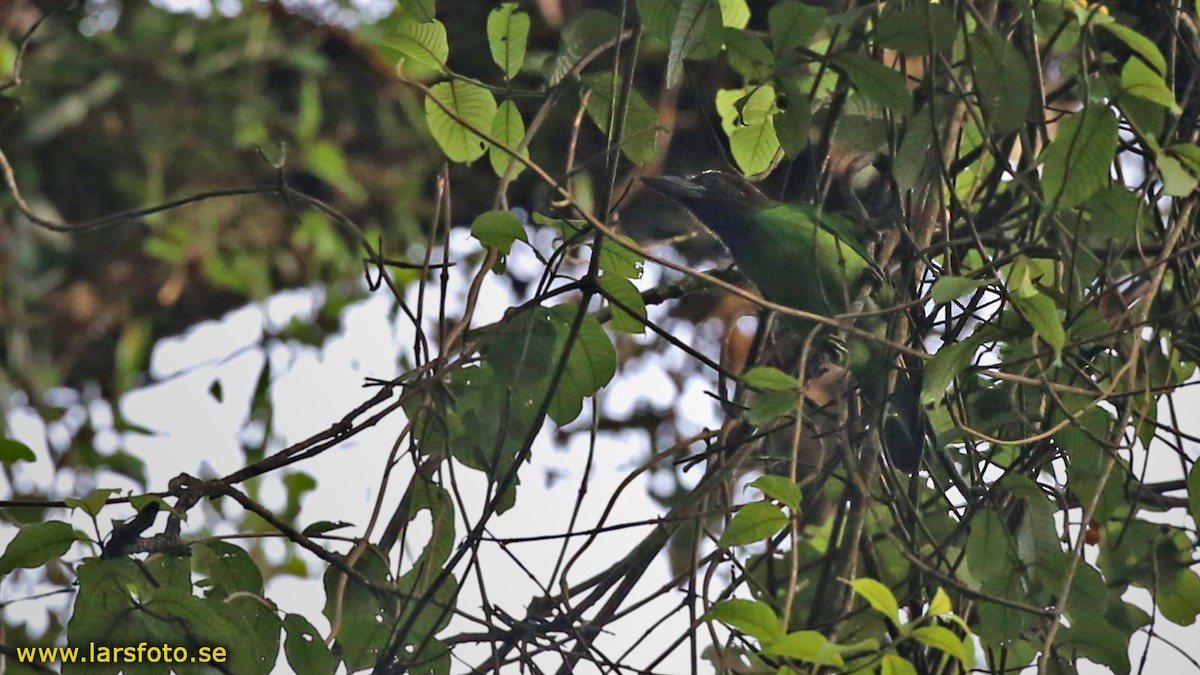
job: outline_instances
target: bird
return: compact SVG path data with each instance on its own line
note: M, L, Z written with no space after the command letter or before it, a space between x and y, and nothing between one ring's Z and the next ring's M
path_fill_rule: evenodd
M743 176L713 169L689 177L669 176L642 177L642 182L688 211L723 243L740 269L768 301L829 318L851 311L871 310L895 302L895 291L886 285L850 218L823 212L809 204L781 204L769 198ZM890 372L897 368L894 350L879 342L852 336L843 343L830 329L813 320L790 316L781 321L782 329L805 339L820 327L825 339L813 342L843 353L844 365L863 394L864 409L881 427L881 435L889 462L896 468L911 473L918 469L930 426L919 401L920 380L905 373L890 393L887 384ZM859 327L881 335L886 334L886 322L879 314Z

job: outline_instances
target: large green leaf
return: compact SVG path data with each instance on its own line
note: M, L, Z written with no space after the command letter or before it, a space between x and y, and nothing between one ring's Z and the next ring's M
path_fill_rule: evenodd
M468 163L480 157L487 151L488 145L480 136L459 121L460 119L471 124L478 129L486 131L492 128L497 106L491 93L478 85L459 80L433 85L425 102L426 119L433 136L451 161ZM442 102L446 109L440 107L434 99Z
M1090 104L1082 110L1067 117L1060 123L1057 135L1044 152L1043 193L1047 204L1063 209L1071 209L1083 202L1108 182L1110 168L1114 160L1118 142L1117 121L1107 106L1100 104Z
M630 89L623 114L624 120L621 137L621 151L632 161L639 164L651 161L657 157L656 135L659 125L657 114L654 110L636 90ZM601 130L607 133L613 120L613 99L621 95L622 79L613 77L611 72L607 71L584 75L581 79L584 87L590 93L587 102L588 115Z
M413 60L435 70L445 70L445 64L449 54L449 48L445 27L438 21L421 22L407 17L401 17L395 23L392 33L386 41L384 46L392 49L402 56Z
M504 74L506 79L511 79L517 75L525 59L526 45L531 22L529 15L519 10L517 3L503 3L489 14L487 25L487 31L490 50L494 61Z
M871 101L902 115L906 115L912 112L913 106L912 96L907 87L904 75L898 71L866 57L855 53L843 53L833 59L833 64L842 70L860 92Z
M491 134L495 139L511 149L517 149L525 137L526 130L525 125L517 106L510 100L505 100L500 105L494 117L491 129ZM503 177L506 170L512 165L511 176L515 178L526 169L525 165L516 160L506 151L495 145L491 145L488 149L489 160L496 174ZM521 151L523 157L528 157L528 149Z
M1023 56L1012 43L991 32L979 31L970 35L968 43L973 55L970 65L974 72L973 85L987 123L997 135L1005 135L1017 130L1024 124L1032 96L1030 71Z
M888 8L880 17L875 30L876 38L879 45L909 55L924 55L934 52L942 52L947 50L953 45L956 26L954 18L944 4L935 4L924 2L917 2L906 6L889 3Z

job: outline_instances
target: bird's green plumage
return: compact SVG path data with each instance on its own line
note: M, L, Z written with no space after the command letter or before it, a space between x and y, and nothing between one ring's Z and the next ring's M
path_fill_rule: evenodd
M853 223L836 214L822 214L809 205L775 203L740 176L712 170L689 178L669 177L646 178L644 182L689 210L698 220L721 239L741 269L767 300L810 313L830 317L842 315L863 295L864 286L878 278L866 248L855 235ZM886 392L885 379L894 365L894 352L870 340L849 340L846 364L864 390ZM787 327L806 336L818 323L789 316L783 321ZM920 439L915 433L917 449L907 448L898 462L914 469L920 454ZM859 322L856 327L874 332L886 330L885 321ZM883 412L885 428L890 413Z
M824 316L833 316L845 313L871 274L871 264L859 243L839 236L826 223L830 216L822 217L799 206L781 205L764 209L754 215L752 224L742 236L729 237L731 251L744 273L757 285L764 296L774 302Z

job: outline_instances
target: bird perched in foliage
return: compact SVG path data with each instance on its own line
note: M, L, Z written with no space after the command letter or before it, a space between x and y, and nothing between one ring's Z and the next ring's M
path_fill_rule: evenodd
M828 318L845 313L865 294L868 300L886 306L891 289L884 287L867 289L867 284L877 284L881 277L849 220L834 214L821 214L812 206L776 203L739 175L718 171L708 171L689 178L671 176L642 178L647 185L681 205L724 243L739 267L769 301ZM882 436L891 462L901 470L914 471L919 463L928 424L919 405L918 389L911 386L911 378L901 378L905 384L889 395L887 384L889 372L896 367L894 352L882 344L859 338L845 341L845 365L862 391L867 412L882 424ZM785 329L806 337L818 326L817 322L789 316L782 322ZM876 329L885 330L882 319L875 318Z

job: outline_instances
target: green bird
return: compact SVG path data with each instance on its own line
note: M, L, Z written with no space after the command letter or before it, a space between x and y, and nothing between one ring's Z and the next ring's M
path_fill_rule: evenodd
M647 185L685 208L722 241L743 273L756 285L766 300L827 318L844 314L861 299L868 284L873 285L861 309L870 310L891 300L891 289L879 284L882 277L855 233L853 222L835 214L822 214L809 205L781 204L771 200L741 176L719 171L709 171L687 178L670 176L642 178ZM896 368L894 352L880 343L851 337L844 346L846 366L863 392L867 413L882 424L882 435L890 462L902 471L917 470L929 424L919 403L919 380L906 376L898 379L897 391L888 394L887 380L891 370ZM782 322L785 329L807 338L819 322L789 316ZM858 326L874 333L886 331L885 320L876 316L873 326ZM835 329L826 326L821 333L834 338ZM829 345L830 339L816 344Z

